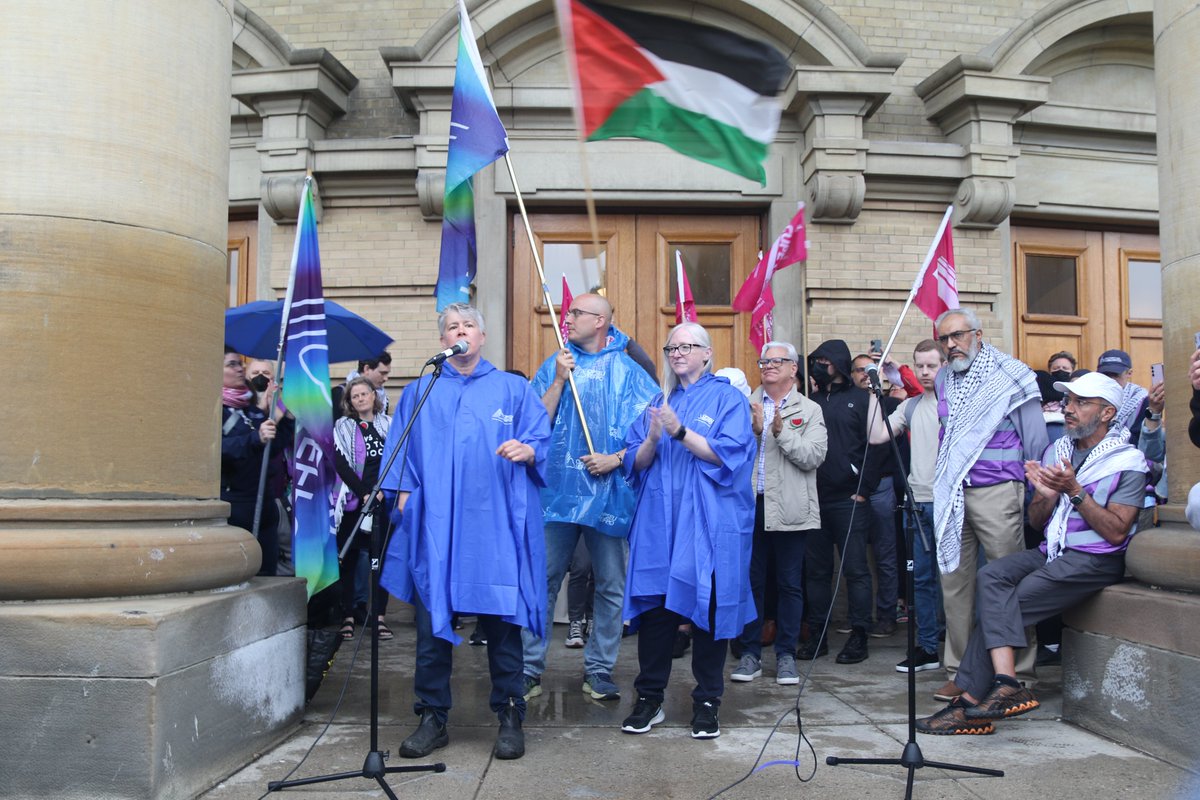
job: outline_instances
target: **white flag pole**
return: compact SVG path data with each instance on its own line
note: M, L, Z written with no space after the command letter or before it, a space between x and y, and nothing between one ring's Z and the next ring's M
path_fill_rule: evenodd
M891 350L903 321L922 283L922 279L932 260L937 247L952 216L954 205L949 205L946 210L920 269L914 281L907 299L890 337L881 356L880 361L881 365Z

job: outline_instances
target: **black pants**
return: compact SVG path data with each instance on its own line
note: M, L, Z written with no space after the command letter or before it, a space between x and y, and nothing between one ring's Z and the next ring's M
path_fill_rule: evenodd
M660 606L639 616L638 645L639 672L634 685L638 695L659 703L663 701L672 666L672 652L678 627L690 619ZM726 640L715 640L711 632L715 625L715 585L709 609L709 631L702 630L699 625L692 625L692 671L697 684L692 693L694 704L710 701L719 706L724 686L724 669L727 646Z
M257 574L261 576L276 576L279 553L279 541L278 532L279 518L276 503L272 497L264 497L259 527L258 540L262 553L261 567ZM253 497L248 500L230 499L231 513L227 521L229 525L242 528L253 533L253 521L256 501Z

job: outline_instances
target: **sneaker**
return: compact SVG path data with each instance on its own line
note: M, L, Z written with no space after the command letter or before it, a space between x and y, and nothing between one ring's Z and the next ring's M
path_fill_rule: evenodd
M584 647L585 642L584 635L585 624L583 620L572 620L569 624L568 632L564 643L567 648L577 649Z
M976 720L967 718L965 713L972 709L959 698L955 698L946 708L928 717L915 720L915 728L917 732L934 735L986 735L994 732L994 727L989 720Z
M426 710L422 713L421 720L416 730L401 743L398 751L400 756L406 758L422 758L428 756L433 750L447 746L448 742L448 735L445 723L440 721L432 711Z
M1014 686L996 679L988 694L976 705L966 709L964 713L968 720L990 720L1006 718L1020 715L1038 708L1040 704L1030 689L1020 685Z
M928 651L921 647L917 647L912 658L906 658L897 664L895 668L897 672L906 673L911 670L917 672L936 669L941 667L940 659L937 653Z
M650 731L653 725L663 722L665 718L661 703L645 697L639 697L631 714L623 721L621 729L624 733L641 734Z
M835 629L836 632L842 634L848 634L852 632L853 627L849 621L844 621L836 624Z
M746 652L741 658L738 665L730 675L731 680L737 682L748 682L762 675L761 663L760 659Z
M796 659L801 660L813 660L818 657L827 655L829 651L827 640L821 639L818 648L818 638L815 636L802 644L798 650L796 655Z
M962 695L963 691L952 681L948 681L933 694L934 699L945 701L953 701Z
M483 646L487 644L487 639L481 627L478 623L469 638L469 646Z
M585 676L585 680L582 686L582 691L590 695L592 699L604 701L619 700L619 688L612 680L609 674L601 672L594 672Z
M694 704L694 710L692 722L692 738L699 739L712 739L720 736L720 730L718 718L718 706L712 701Z
M884 618L873 624L869 631L869 636L876 638L886 638L892 636L897 631L897 624L895 620Z
M910 621L907 607L903 599L898 599L896 609L896 622L900 624L907 623Z
M497 737L493 750L493 754L497 759L510 760L521 758L525 752L525 745L520 714L515 705L515 701L510 700L510 705L499 712L499 728Z
M524 677L524 699L527 701L542 694L542 688L540 684L540 678L526 674Z
M854 628L848 640L836 658L836 662L840 664L852 664L862 662L868 658L868 642L867 633L864 628Z
M1037 653L1034 666L1039 667L1061 665L1062 660L1061 655L1061 648L1056 645L1054 650L1047 646L1039 644L1037 648Z
M777 672L776 683L780 685L794 685L798 684L800 680L794 657L786 654L781 654L777 656Z

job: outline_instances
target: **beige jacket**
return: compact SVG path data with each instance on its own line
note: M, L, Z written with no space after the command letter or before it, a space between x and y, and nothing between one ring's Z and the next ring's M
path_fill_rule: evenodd
M782 410L777 412L783 416L783 429L776 438L768 425L765 439L764 484L764 506L765 530L772 531L809 530L820 528L821 524L817 493L817 469L825 460L827 448L827 433L821 408L796 389L791 394ZM751 396L750 403L761 403L764 397L761 385ZM762 452L756 452L755 467L752 480L757 491L758 459Z

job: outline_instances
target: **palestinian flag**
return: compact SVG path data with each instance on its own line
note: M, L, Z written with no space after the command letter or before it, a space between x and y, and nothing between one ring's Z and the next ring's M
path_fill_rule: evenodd
M568 54L575 74L581 123L587 140L633 137L659 142L683 154L765 184L764 160L779 126L781 109L776 97L791 71L786 58L771 46L725 30L677 18L639 12L584 0L558 0Z

